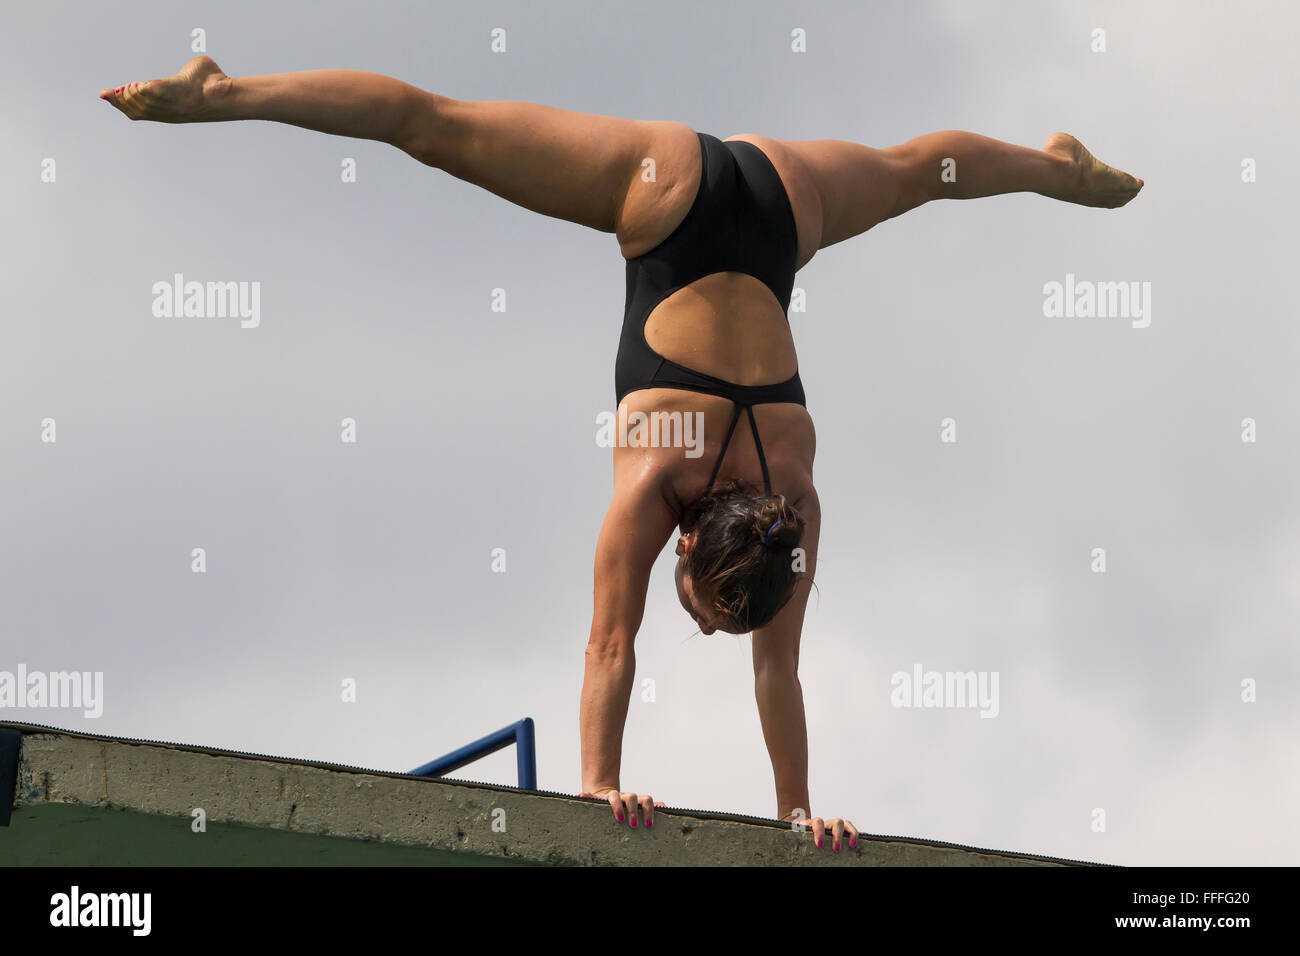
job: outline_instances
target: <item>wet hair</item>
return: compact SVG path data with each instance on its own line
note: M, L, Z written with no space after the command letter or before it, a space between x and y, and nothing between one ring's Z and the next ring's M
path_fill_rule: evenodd
M712 599L712 608L723 617L719 629L736 634L745 634L770 622L791 598L801 575L794 570L792 553L802 538L805 521L782 495L764 496L742 480L732 480L694 501L686 509L681 521L682 533L696 532L695 542L685 560L685 570L698 594Z

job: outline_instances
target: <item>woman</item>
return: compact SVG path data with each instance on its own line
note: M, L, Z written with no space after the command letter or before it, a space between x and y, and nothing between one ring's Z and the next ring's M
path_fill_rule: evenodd
M806 821L819 848L828 829L837 852L845 834L855 846L858 831L847 820L813 817L809 809L806 725L797 667L803 616L816 565L821 516L812 477L815 443L786 314L795 273L819 251L933 199L1029 192L1088 206L1118 207L1133 199L1143 182L1099 162L1073 137L1058 132L1038 151L956 131L933 133L884 150L836 140L793 142L746 134L722 141L678 123L594 116L523 102L462 102L438 96L381 75L337 69L232 79L202 55L172 77L101 91L100 96L131 118L175 123L262 119L338 135L386 141L418 160L537 212L615 234L627 263L627 302L615 373L620 419L642 413L701 422L705 455L685 455L680 442L623 442L613 452L614 492L596 547L594 604L581 705L583 795L607 799L618 821L652 826L655 801L620 788L621 742L634 675L634 641L640 625L651 566L676 529L678 600L703 632L753 633L754 692L774 773L779 818Z

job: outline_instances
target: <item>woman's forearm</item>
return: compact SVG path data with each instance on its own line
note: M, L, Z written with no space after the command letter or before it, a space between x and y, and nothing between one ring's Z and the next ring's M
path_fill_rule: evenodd
M200 119L209 121L264 120L280 122L334 135L383 141L399 145L413 119L433 95L396 79L376 73L331 69L242 77L211 77L204 85L204 106Z
M592 793L609 788L619 789L622 739L635 672L635 658L630 643L625 647L606 647L596 644L589 645L586 654L586 665L580 705L580 726L583 793Z
M801 686L797 674L789 668L771 667L757 671L755 679L755 691L762 730L773 769L778 807L778 818L785 819L798 809L806 816L812 816L809 804L807 731Z

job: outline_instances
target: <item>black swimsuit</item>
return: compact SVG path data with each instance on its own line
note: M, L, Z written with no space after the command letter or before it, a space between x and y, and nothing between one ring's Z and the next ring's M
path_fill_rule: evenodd
M644 338L644 325L652 310L671 294L697 280L716 273L737 272L758 278L770 289L788 315L797 258L797 236L793 212L781 179L767 156L753 144L737 141L725 143L710 134L698 133L702 166L698 193L685 218L665 240L645 254L628 260L625 314L615 368L616 399L620 402L631 391L648 388L673 388L720 396L731 400L736 407L708 486L712 486L743 408L748 414L767 493L772 494L768 471L751 406L770 403L807 404L798 372L782 383L756 386L737 385L675 363L654 352Z

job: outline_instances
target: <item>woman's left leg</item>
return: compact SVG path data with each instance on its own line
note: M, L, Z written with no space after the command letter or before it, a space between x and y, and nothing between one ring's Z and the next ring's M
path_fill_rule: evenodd
M920 136L900 145L881 149L839 140L771 141L801 166L815 186L814 194L819 198L822 228L818 249L840 242L934 199L971 199L1016 192L1033 192L1066 202L1111 208L1127 204L1144 185L1141 180L1097 161L1076 138L1060 132L1050 136L1042 150L1023 147L965 131L943 131Z

